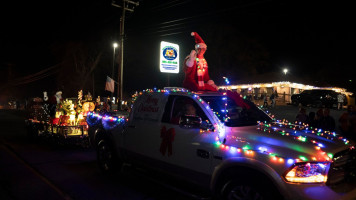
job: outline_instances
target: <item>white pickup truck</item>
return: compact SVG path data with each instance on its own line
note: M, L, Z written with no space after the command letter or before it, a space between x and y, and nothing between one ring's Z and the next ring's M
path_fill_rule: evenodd
M119 170L123 163L128 163L153 170L178 180L183 180L197 188L205 188L214 199L334 199L355 199L356 177L356 152L354 143L333 133L320 130L310 130L307 125L290 123L273 119L267 114L252 103L247 101L248 109L241 107L222 92L193 93L181 88L166 88L161 90L147 90L140 93L134 103L131 111L127 118L114 115L103 115L96 113L90 113L87 119L89 126L89 134L96 147L99 167L104 173L111 173ZM196 113L191 113L191 104Z

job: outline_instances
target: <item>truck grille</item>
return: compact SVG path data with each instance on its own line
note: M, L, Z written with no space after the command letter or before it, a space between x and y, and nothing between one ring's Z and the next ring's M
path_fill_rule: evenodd
M349 149L345 150L338 153L334 155L333 161L331 164L330 169L328 174L328 178L327 185L334 189L342 190L337 192L347 192L350 190L355 188L356 184L356 151L353 147Z

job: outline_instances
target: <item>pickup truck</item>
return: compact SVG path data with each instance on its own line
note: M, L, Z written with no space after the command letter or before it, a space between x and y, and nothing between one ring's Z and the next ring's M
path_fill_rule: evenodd
M113 113L109 114L89 113L87 120L89 127L89 135L96 148L98 165L105 174L110 174L120 170L121 166L126 163L155 171L166 177L182 181L197 188L204 188L212 198L222 199L328 199L355 198L356 178L356 152L354 142L340 136L334 132L319 130L310 130L307 124L296 124L275 119L251 102L245 100L248 108L239 105L224 92L190 92L183 88L165 88L161 90L146 90L138 94L128 116L120 116ZM195 109L195 114L184 112L187 104L193 105Z

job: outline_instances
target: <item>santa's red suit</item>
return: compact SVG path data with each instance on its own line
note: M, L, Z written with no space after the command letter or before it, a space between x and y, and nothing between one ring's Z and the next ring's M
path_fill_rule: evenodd
M189 56L188 55L184 61L184 64L183 69L185 73L185 77L183 83L183 87L193 91L217 91L217 88L213 81L210 79L208 71L208 65L203 55L205 51L207 46L206 45L202 39L196 32L192 32L192 36L194 36L196 44L195 47L198 52L199 47L204 49L204 51L201 55L197 54L195 50L192 50Z
M190 34L195 37L195 41L196 43L195 47L196 51L192 50L189 56L188 55L184 61L183 69L185 73L185 77L183 83L183 87L193 91L219 91L213 80L210 79L208 71L208 65L203 55L205 53L207 46L202 39L195 31ZM230 98L234 100L236 104L242 107L249 109L251 107L245 103L241 96L237 92L225 91L226 95Z

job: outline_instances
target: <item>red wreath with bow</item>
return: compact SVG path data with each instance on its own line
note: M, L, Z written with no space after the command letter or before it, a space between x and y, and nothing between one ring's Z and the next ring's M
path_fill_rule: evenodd
M165 126L164 125L161 129L161 134L160 136L162 139L160 147L160 151L164 157L166 153L168 149L168 156L172 155L172 147L175 135L175 129L173 128L171 128L167 130Z

